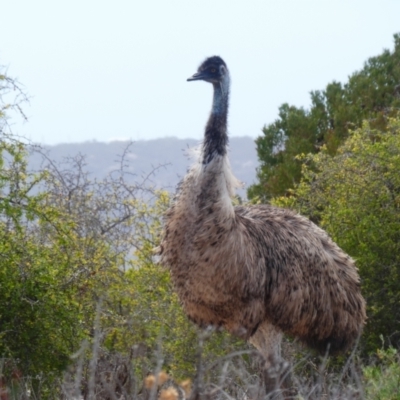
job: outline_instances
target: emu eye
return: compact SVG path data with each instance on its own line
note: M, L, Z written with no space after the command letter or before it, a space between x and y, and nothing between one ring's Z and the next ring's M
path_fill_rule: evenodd
M216 69L215 68L211 68L211 73L215 73L216 71Z

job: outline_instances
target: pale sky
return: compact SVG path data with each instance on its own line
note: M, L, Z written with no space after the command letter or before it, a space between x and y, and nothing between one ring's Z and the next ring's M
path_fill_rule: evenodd
M298 106L309 107L309 91L324 88L331 80L345 81L350 74L362 67L367 58L381 53L384 48L393 49L393 34L400 31L400 0L394 0L308 0L245 0L196 0L109 0L2 0L0 10L0 64L6 66L9 74L23 83L31 98L30 104L24 108L30 122L23 124L15 120L13 131L34 141L49 144L94 140L105 141L116 139L150 139L167 136L201 139L211 103L212 87L204 82L186 82L186 78L193 74L206 56L219 55L227 62L232 78L231 103L229 126L231 135L257 137L263 126L277 119L279 105L285 102Z

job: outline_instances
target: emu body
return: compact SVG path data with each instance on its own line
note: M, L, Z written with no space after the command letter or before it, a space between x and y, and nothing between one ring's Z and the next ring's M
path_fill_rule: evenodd
M215 56L206 60L189 80L204 80L212 83L214 90L213 105L206 128L201 156L198 163L193 166L181 183L172 205L166 213L164 232L159 251L162 264L169 268L174 286L189 318L202 327L211 325L225 328L232 333L250 341L266 356L273 354L278 356L281 331L297 338L316 349L333 352L344 350L351 346L360 334L366 319L365 302L361 294L359 277L353 260L338 247L325 232L306 218L291 211L266 205L244 206L233 207L231 200L239 183L232 174L227 154L227 122L230 82L227 66L220 57Z

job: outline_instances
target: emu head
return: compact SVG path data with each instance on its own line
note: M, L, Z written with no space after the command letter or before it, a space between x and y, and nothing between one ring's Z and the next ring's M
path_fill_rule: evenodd
M225 62L218 56L213 56L206 59L199 67L197 72L186 80L188 81L203 80L210 83L220 85L229 75L228 69Z

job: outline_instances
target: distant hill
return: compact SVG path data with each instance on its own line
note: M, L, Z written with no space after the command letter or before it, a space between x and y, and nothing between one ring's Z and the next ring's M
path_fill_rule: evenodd
M184 175L193 161L188 158L188 149L196 147L200 142L192 139L179 139L171 137L153 140L142 140L133 142L125 159L128 164L128 170L132 174L132 181L139 180L148 175L156 168L156 172L149 177L149 182L157 188L163 188L173 192L177 184ZM80 154L85 156L88 172L95 178L101 179L111 171L119 169L121 157L129 142L116 141L107 143L93 141L84 143L62 144L52 146L44 146L50 157L58 163L63 161L68 157L72 157ZM258 163L254 140L249 137L231 137L230 142L230 161L235 176L243 182L247 187L255 181L257 167ZM41 158L37 155L33 154L30 159L30 166L34 169L40 168ZM239 194L244 198L246 190L241 190Z

